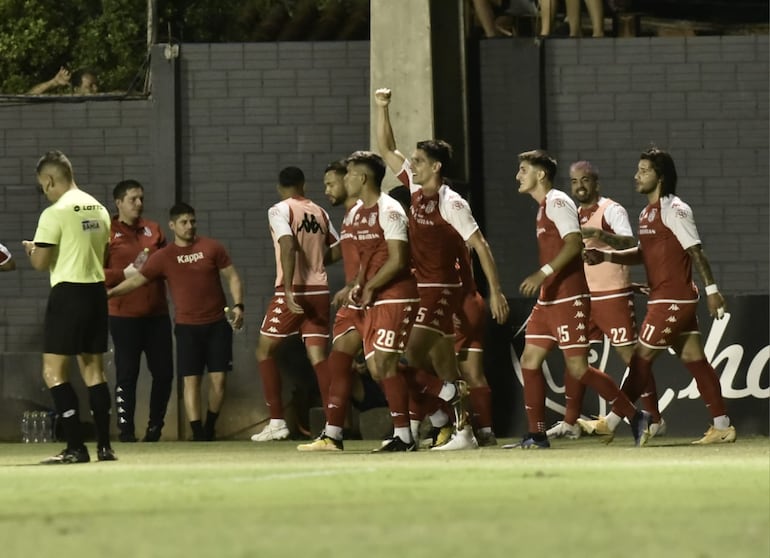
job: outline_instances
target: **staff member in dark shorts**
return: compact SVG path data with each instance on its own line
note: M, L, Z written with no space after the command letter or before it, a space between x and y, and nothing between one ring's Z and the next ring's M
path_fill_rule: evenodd
M38 185L51 205L42 212L33 241L22 241L33 269L50 272L51 289L46 310L43 345L43 376L58 412L67 446L62 452L40 462L44 464L69 464L90 462L90 457L81 432L78 398L69 380L69 363L72 355L76 355L81 374L89 392L89 399L97 437L97 457L99 461L113 461L117 459L111 447L109 438L110 394L103 368L103 354L107 349L108 322L106 289L103 265L110 232L110 217L108 212L94 197L79 189L74 180L72 166L68 158L59 151L50 151L39 160L36 169Z
M173 375L172 340L165 285L162 279L157 279L123 297L114 298L109 301L109 324L114 346L116 379L115 394L119 440L123 442L136 442L135 425L136 391L142 353L144 353L152 379L149 406L149 420L143 442L157 442L160 438L169 399L172 391ZM113 196L118 213L112 219L108 256L105 265L106 284L110 288L141 271L143 260L167 244L159 224L143 217L144 187L136 180L123 180L114 187Z
M109 297L124 295L152 280L163 278L167 281L175 309L175 333L177 344L177 366L179 374L184 378L184 405L193 435L193 441L212 441L215 437L215 423L219 415L224 399L227 372L232 369L232 328L241 329L243 322L243 296L240 278L224 246L212 238L197 236L195 209L184 203L178 203L171 208L169 226L174 234L174 242L152 255L139 273L109 290ZM208 410L205 425L201 419L201 388L204 369L209 373ZM223 309L227 305L220 275L226 280L234 302L232 320L229 325Z

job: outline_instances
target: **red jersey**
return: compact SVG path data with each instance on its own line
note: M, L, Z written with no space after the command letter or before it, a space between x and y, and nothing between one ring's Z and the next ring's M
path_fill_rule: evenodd
M413 184L411 170L406 160L397 176L404 185L409 186L412 194L409 219L410 239L410 249L418 285L423 286L457 286L462 282L455 264L460 255L458 237L464 243L479 228L466 201L444 183L435 195L426 196L421 186Z
M12 258L10 251L4 246L5 245L0 244L0 265L4 264L11 260Z
M209 324L223 319L226 300L220 278L220 270L232 265L229 255L223 245L212 239L205 237L196 237L191 246L168 245L152 255L141 270L142 275L151 280L163 278L167 281L175 309L175 323L193 325Z
M105 261L105 283L107 287L114 287L125 279L123 269L135 260L146 247L151 255L166 245L165 236L157 223L140 218L136 224L132 226L120 221L117 216L113 216L107 257ZM109 315L119 317L142 317L168 314L165 283L160 279L148 283L126 295L109 299Z
M698 298L697 290L692 280L692 261L686 249L701 243L690 207L676 196L671 195L661 198L656 203L648 205L641 213L639 219L639 244L650 289L650 301L659 300L686 301Z
M368 208L359 200L346 217L346 226L352 235L360 264L360 271L363 275L363 284L374 276L387 261L389 254L387 241L392 240L408 242L407 218L401 204L386 194L381 194L376 204ZM418 298L416 284L407 265L386 284L379 289L376 294L377 301L414 299Z
M357 250L355 244L355 235L351 225L352 223L351 213L356 206L356 204L345 213L340 231L340 244L343 261L344 276L346 285L350 283L357 277L360 266L360 262Z
M563 238L569 234L576 233L580 234L580 225L576 206L572 199L565 193L559 190L551 189L539 207L536 222L536 232L538 244L540 266L548 263L554 259L564 245ZM584 273L582 255L578 253L563 269L546 278L541 287L538 302L552 302L587 294L589 292Z
M284 236L292 236L296 241L298 250L295 261L294 275L292 279L292 286L297 292L301 292L309 287L315 291L319 288L328 289L328 281L324 263L324 258L327 248L339 242L339 237L325 210L307 198L296 196L281 201L270 208L268 214L271 233L274 243L277 275L275 284L276 290L282 290L284 286L283 270L280 260L280 248L277 240Z

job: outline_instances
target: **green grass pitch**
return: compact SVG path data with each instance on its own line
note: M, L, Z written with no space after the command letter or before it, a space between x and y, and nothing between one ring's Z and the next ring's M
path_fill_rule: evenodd
M693 447L690 439L662 438L643 448L632 448L630 438L620 438L607 447L595 438L555 442L552 450L523 451L486 448L475 451L374 455L367 453L377 442L349 441L345 453L298 453L295 442L254 443L250 442L115 444L119 462L40 467L36 462L62 449L60 444L0 444L0 556L5 558L70 557L142 558L159 557L301 557L450 557L726 558L770 556L770 444L767 437L753 437L729 445Z

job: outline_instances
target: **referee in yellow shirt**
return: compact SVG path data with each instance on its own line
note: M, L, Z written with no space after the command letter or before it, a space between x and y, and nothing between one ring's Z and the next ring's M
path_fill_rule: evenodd
M110 445L109 432L111 401L104 371L102 354L107 350L108 322L107 302L103 264L110 233L110 216L105 207L89 194L79 189L74 180L72 166L68 158L59 151L50 151L39 160L36 168L38 184L51 205L42 212L33 241L22 241L33 269L50 272L51 289L46 309L43 346L43 376L60 419L67 446L62 452L40 462L44 464L68 464L90 462L90 457L81 430L78 398L69 380L69 364L72 355L76 355L81 374L88 389L97 438L97 457L99 461L113 461L117 459Z

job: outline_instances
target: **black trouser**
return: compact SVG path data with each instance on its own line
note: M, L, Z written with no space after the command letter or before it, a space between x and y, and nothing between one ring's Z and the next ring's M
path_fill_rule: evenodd
M110 331L114 346L114 357L116 372L116 403L118 427L121 433L134 434L134 416L136 404L136 389L140 368L140 359L143 351L152 377L149 416L149 426L163 426L168 403L171 394L173 381L173 367L171 325L168 315L136 318L115 317L110 316L109 321Z

